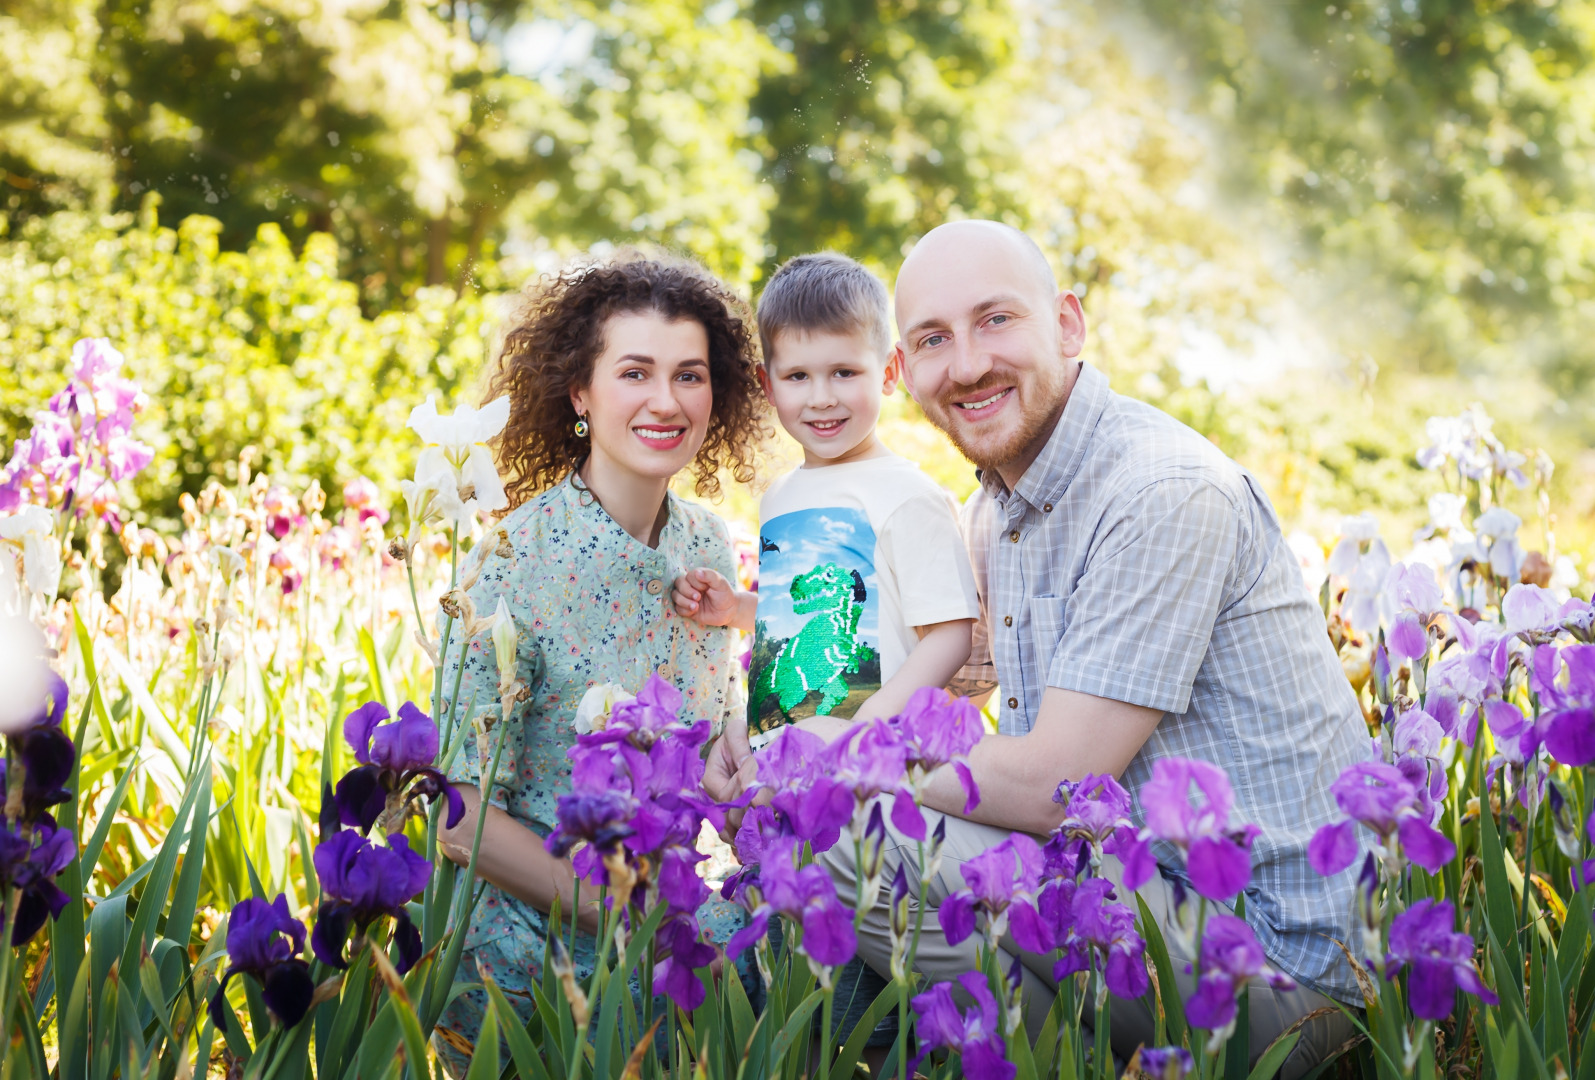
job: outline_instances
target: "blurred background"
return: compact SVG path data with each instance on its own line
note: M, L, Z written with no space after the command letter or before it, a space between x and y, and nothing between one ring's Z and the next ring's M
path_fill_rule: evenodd
M8 447L62 380L72 340L109 336L151 398L137 432L158 454L136 481L128 510L148 524L176 521L179 495L230 474L247 446L258 470L330 490L363 473L390 491L411 466L403 420L425 393L473 403L508 296L532 276L585 249L651 244L693 254L751 299L782 259L827 246L857 256L890 281L905 249L947 217L993 216L1030 231L1083 301L1092 328L1087 354L1122 391L1167 408L1259 475L1289 526L1332 537L1342 514L1373 508L1401 548L1443 480L1418 464L1428 417L1483 403L1505 445L1556 460L1546 492L1515 495L1526 545L1564 554L1595 540L1595 257L1595 4L1581 0L1211 0L808 0L565 0L4 0L0 22L0 432ZM886 439L962 496L973 473L903 397L892 404ZM753 503L734 491L724 509L746 520Z

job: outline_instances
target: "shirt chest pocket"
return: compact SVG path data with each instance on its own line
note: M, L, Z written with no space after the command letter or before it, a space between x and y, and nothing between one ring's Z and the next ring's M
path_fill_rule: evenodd
M1036 668L1041 677L1045 679L1066 626L1067 612L1067 598L1058 596L1045 595L1029 598L1028 609L1031 644Z

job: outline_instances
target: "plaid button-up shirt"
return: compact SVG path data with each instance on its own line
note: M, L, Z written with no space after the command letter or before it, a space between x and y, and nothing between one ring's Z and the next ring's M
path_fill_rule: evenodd
M1348 965L1332 938L1357 948L1351 925L1355 868L1326 880L1306 862L1307 843L1317 827L1340 816L1327 789L1344 768L1372 754L1360 711L1268 499L1249 474L1195 432L1158 410L1110 391L1105 375L1085 364L1046 447L1010 493L990 471L964 510L964 527L985 611L965 678L999 682L999 732L1019 736L1032 729L1045 688L1057 687L1161 710L1165 715L1122 777L1134 795L1159 757L1203 758L1226 769L1236 792L1235 818L1259 825L1245 915L1272 961L1295 979L1349 1003L1362 1004ZM1156 852L1166 873L1178 875L1179 855L1168 847Z

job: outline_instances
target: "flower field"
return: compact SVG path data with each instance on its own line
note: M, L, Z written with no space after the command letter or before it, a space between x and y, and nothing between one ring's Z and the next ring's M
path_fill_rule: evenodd
M498 403L441 414L430 396L410 414L419 464L397 493L351 475L337 492L286 489L239 460L234 481L182 498L182 529L160 533L136 523L120 495L153 454L133 433L146 399L108 340L83 340L0 475L0 721L6 741L0 883L8 948L0 959L0 1078L387 1077L443 1075L430 1041L456 989L481 988L488 1004L468 1075L532 1080L853 1077L875 1022L895 1014L898 1038L879 1071L942 1080L1082 1080L1130 1069L1154 1077L1259 1078L1274 1074L1301 1035L1289 1029L1254 1063L1247 1061L1248 983L1283 985L1243 916L1256 827L1234 817L1230 778L1206 761L1164 760L1134 798L1110 776L1059 782L1062 824L1047 838L1016 835L965 865L965 885L937 910L948 939L982 941L983 969L934 987L912 972L925 907L904 873L881 873L887 822L919 843L919 881L938 869L942 837L917 802L931 772L956 769L972 807L981 797L963 761L985 728L971 703L922 690L902 715L868 723L833 745L791 728L760 755L759 781L772 797L740 815L701 793L708 725L680 720L681 696L662 681L599 693L584 722L549 851L572 858L584 895L602 897L597 969L578 978L572 937L551 942L532 1001L514 1000L460 962L478 891L472 870L438 854L437 835L463 812L450 769L469 739L493 778L509 711L525 688L507 679L496 701L458 700L457 659L471 640L489 638L513 672L514 611L475 612L465 591L487 560L511 557L491 521L506 501L487 446L507 418ZM1550 463L1512 452L1477 409L1431 421L1417 459L1443 479L1423 529L1392 551L1371 514L1345 520L1340 536L1293 541L1369 724L1369 758L1332 781L1339 817L1315 824L1313 870L1355 878L1357 940L1341 942L1363 998L1352 1039L1320 1075L1595 1077L1595 930L1587 881L1595 877L1595 821L1585 768L1595 764L1595 614L1570 560L1527 548L1524 514L1546 520ZM838 1034L838 970L857 953L858 911L883 894L891 899L892 980L849 1034ZM1197 958L1188 980L1146 910L1102 875L1111 857L1129 890L1158 873L1154 851L1177 852L1180 950ZM1051 958L1060 992L1037 1038L1026 1034L1004 940ZM1097 1051L1123 999L1149 1002L1159 1037L1125 1063ZM745 906L750 920L720 958L693 917L713 887ZM862 873L856 895L840 896L816 855L849 844ZM707 838L730 826L744 863L722 880Z

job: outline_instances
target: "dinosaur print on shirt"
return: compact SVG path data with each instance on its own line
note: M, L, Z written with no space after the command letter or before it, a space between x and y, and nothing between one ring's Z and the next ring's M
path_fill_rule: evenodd
M785 723L816 714L848 718L881 684L875 562L876 537L867 517L855 508L828 507L796 511L766 521L761 528L758 618L750 672L749 727L755 733L773 731Z

